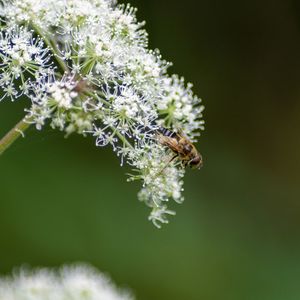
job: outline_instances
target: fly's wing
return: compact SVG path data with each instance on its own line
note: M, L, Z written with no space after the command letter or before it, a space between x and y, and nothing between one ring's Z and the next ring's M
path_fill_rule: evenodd
M159 134L158 136L158 140L162 145L166 146L171 149L174 153L178 153L178 143L177 139L163 136L164 135Z
M190 143L191 143L191 141L189 137L181 130L183 129L178 129L177 135L181 138L183 138Z

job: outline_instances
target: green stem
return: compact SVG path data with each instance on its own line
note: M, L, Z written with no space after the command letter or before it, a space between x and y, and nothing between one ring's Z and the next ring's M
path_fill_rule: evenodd
M30 120L29 118L25 117L11 129L0 141L0 155L8 148L12 145L11 144L21 136L25 135L24 134L23 132L31 125Z
M129 148L134 149L134 148L131 144L115 127L111 126L111 129L114 130L115 133L122 142L129 147Z
M33 23L31 23L31 25L35 32L43 39L46 44L54 53L54 55L58 63L64 72L69 72L69 69L65 62L58 56L60 55L59 50L56 43L48 38L43 32L41 28L37 25Z

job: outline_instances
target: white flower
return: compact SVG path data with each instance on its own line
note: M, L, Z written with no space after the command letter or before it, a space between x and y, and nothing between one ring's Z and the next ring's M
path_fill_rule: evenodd
M108 277L92 267L84 265L75 265L73 266L65 266L58 270L48 269L39 269L32 271L28 269L22 269L14 274L12 278L7 277L0 279L0 300L87 300L133 300L134 298L128 290L117 288Z
M0 37L0 86L4 92L4 96L14 101L21 93L28 97L30 106L27 110L27 121L34 124L40 131L48 121L52 128L57 128L67 135L75 132L83 135L92 134L95 138L97 146L111 145L113 149L121 158L121 165L125 161L136 171L129 180L142 180L143 186L138 198L153 209L149 219L159 228L158 222L166 223L166 214L173 214L167 208L167 202L171 199L178 203L182 202L184 168L178 159L169 162L173 155L172 151L158 142L157 133L158 127L165 127L171 131L177 132L181 131L192 141L196 141L199 129L203 129L201 100L193 94L191 84L185 85L184 80L176 75L168 76L167 69L170 64L163 60L158 50L152 51L147 48L148 41L147 34L143 28L144 22L137 22L135 9L128 5L117 5L115 0L3 0L0 12L4 25Z
M192 89L192 84L188 84L186 89L184 82L184 78L179 78L176 74L171 77L165 77L163 81L164 91L163 97L160 98L157 104L157 107L160 114L165 116L165 120L167 127L173 127L175 130L179 128L188 136L193 140L195 140L195 137L200 133L195 131L200 129L204 129L203 125L203 121L201 119L204 106L200 105L201 101L198 97L193 95Z
M0 35L0 65L1 69L0 76L0 86L5 92L2 98L8 97L13 101L19 96L27 92L28 84L29 81L34 81L37 77L44 73L44 68L52 68L49 64L50 56L48 49L44 47L44 43L41 39L33 37L33 32L24 27L20 27L14 26L2 31Z
M54 83L50 85L48 89L49 97L52 98L56 105L60 108L69 109L72 107L72 102L74 97L75 99L78 94L74 91L73 90L75 86L72 87L68 86L62 82L63 83L54 82Z
M168 223L167 216L168 215L175 215L175 212L167 209L166 206L162 206L160 207L154 208L148 218L149 220L153 222L153 223L157 228L161 228L160 222L161 223L165 224Z

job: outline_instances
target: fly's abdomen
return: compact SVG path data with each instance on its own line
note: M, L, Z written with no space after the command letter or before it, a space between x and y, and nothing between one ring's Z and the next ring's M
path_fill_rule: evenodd
M176 132L171 131L166 128L163 127L159 127L157 131L163 135L164 136L172 138L176 138L178 136Z

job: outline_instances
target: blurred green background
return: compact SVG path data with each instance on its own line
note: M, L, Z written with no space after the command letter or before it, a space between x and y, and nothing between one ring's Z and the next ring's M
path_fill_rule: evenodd
M170 223L158 231L147 219L149 210L135 198L140 185L126 182L126 168L120 168L119 161L110 148L95 148L93 138L74 136L64 140L63 134L48 129L38 132L32 127L26 134L26 139L19 139L0 159L0 273L10 273L13 267L26 263L32 266L58 266L64 263L80 261L88 262L111 275L118 284L127 285L133 289L138 299L147 300L154 299L293 300L300 299L300 138L300 8L299 1L279 0L268 1L156 0L134 0L131 4L139 8L138 19L147 21L146 28L150 35L150 48L159 48L165 59L175 62L170 72L179 73L194 84L194 91L204 99L206 127L198 146L205 160L205 167L199 171L188 170L185 179L185 204L173 206L178 215L170 218ZM0 110L1 136L23 116L24 103L3 103Z

